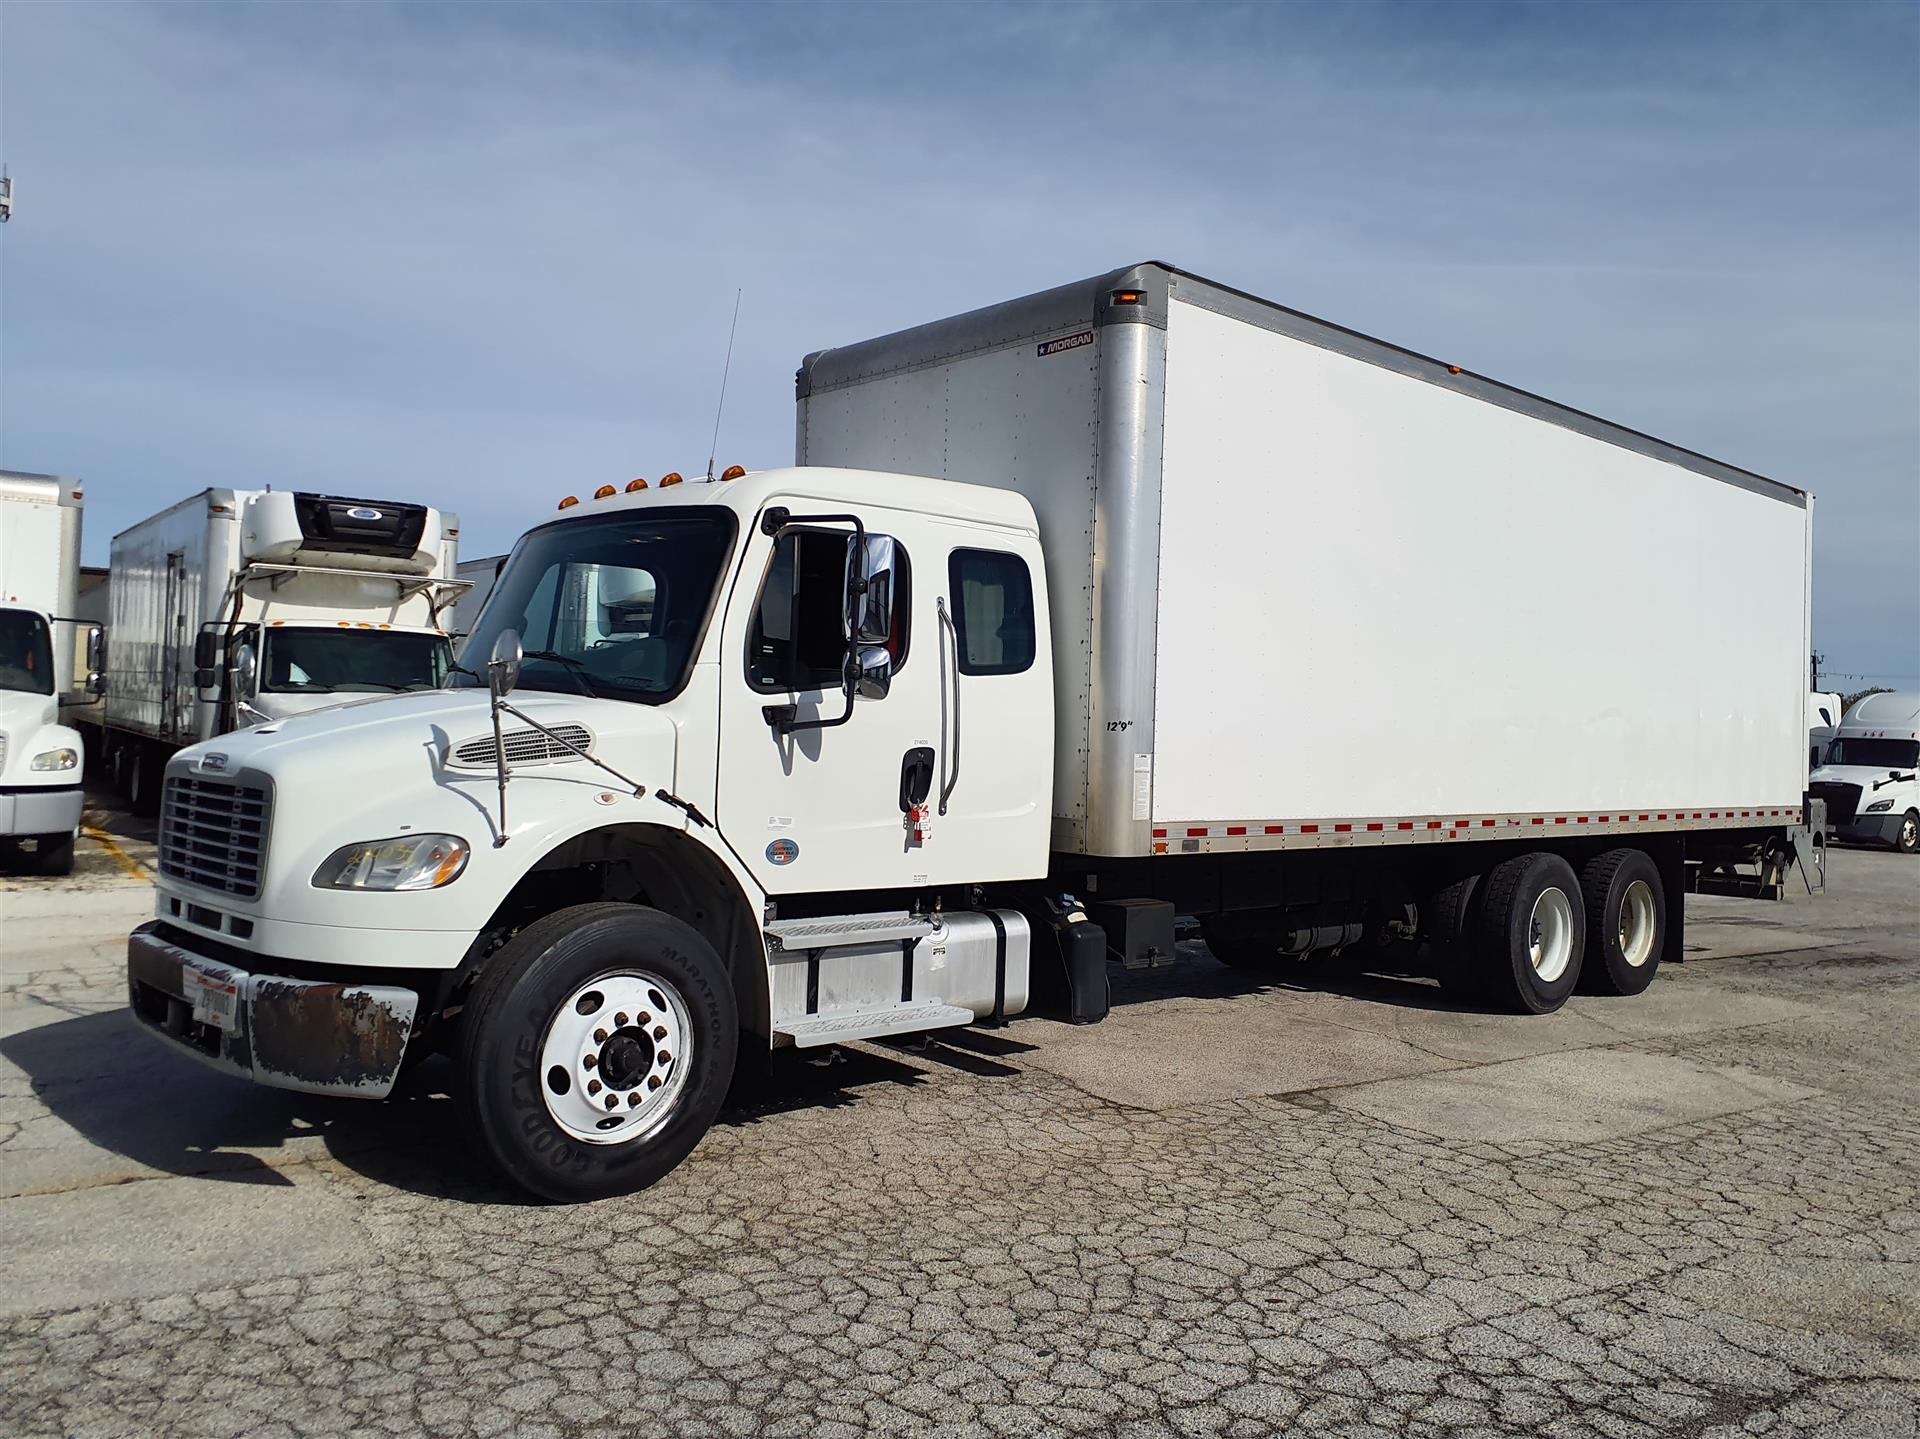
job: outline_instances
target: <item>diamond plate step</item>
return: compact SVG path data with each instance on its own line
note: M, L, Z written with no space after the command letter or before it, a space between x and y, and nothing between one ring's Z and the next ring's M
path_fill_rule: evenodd
M845 945L876 943L920 938L933 934L937 928L930 918L898 912L822 917L772 921L763 927L773 947L790 952L799 952Z
M775 1034L788 1036L796 1047L803 1048L974 1024L977 1018L970 1009L929 1001L894 1006L878 1010L823 1015L778 1021Z

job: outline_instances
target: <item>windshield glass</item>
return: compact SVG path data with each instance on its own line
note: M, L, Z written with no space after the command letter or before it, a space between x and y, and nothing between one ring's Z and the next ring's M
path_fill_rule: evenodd
M1920 741L1888 738L1843 737L1834 739L1828 750L1825 763L1830 766L1849 766L1908 770L1920 763Z
M470 673L456 676L455 684L476 685L500 632L518 630L525 653L519 681L521 688L659 703L683 688L734 538L734 516L725 509L688 508L553 523L525 535L503 569L461 654Z
M45 694L53 693L53 671L51 641L48 623L43 616L33 611L6 609L0 611L0 689Z
M379 693L438 688L446 682L450 661L450 643L440 635L357 629L268 629L265 634L259 687L262 692L297 694L330 693Z

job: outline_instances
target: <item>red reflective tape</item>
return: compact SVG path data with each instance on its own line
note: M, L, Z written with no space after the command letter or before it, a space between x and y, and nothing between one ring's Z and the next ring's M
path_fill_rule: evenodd
M1404 831L1411 831L1414 827L1412 822L1402 821L1397 824L1398 829Z
M1246 826L1228 826L1226 832L1229 837L1244 836L1248 833Z
M1280 834L1284 834L1284 826L1280 825L1268 825L1264 827L1264 833L1271 835Z
M1154 838L1166 838L1168 831L1164 828L1156 828L1151 831Z
M1577 822L1581 824L1585 824L1589 822L1589 817L1585 816L1579 816Z
M1544 825L1545 821L1543 817L1533 817L1530 822L1534 825Z
M1456 829L1462 828L1470 825L1471 821L1465 820L1456 820L1452 822L1452 827Z
M1494 827L1496 824L1496 820L1489 818L1480 820L1481 827Z
M1366 825L1369 832L1378 832L1384 830L1384 824L1376 822L1371 822Z
M1646 822L1649 817L1647 814L1642 814L1638 816L1640 822Z
M1204 827L1189 827L1186 831L1186 837L1204 837L1208 834L1208 830Z
M1318 824L1304 824L1300 826L1300 833L1307 834L1317 833L1319 829Z
M1352 830L1353 826L1348 823L1337 823L1334 827L1336 833L1349 832Z
M1567 823L1567 818L1563 816L1555 818L1554 823L1557 825L1563 825Z

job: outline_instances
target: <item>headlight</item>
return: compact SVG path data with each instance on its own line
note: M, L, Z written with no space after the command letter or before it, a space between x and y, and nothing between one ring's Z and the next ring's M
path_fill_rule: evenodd
M61 748L40 753L34 756L31 762L31 770L38 772L73 770L79 766L79 755L76 750L69 748Z
M338 849L315 871L311 882L315 887L380 891L414 891L441 887L454 881L463 870L470 851L465 841L446 834L424 834L389 838L353 844Z
M1867 805L1864 812L1868 813L1883 812L1890 810L1894 804L1894 800L1891 796Z

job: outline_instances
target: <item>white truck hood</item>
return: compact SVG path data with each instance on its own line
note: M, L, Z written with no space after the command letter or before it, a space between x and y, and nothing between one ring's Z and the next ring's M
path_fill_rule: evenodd
M58 701L53 695L0 688L0 784L70 786L80 782L80 771L34 772L30 768L34 754L62 747L78 749L81 743L77 732L59 724Z

